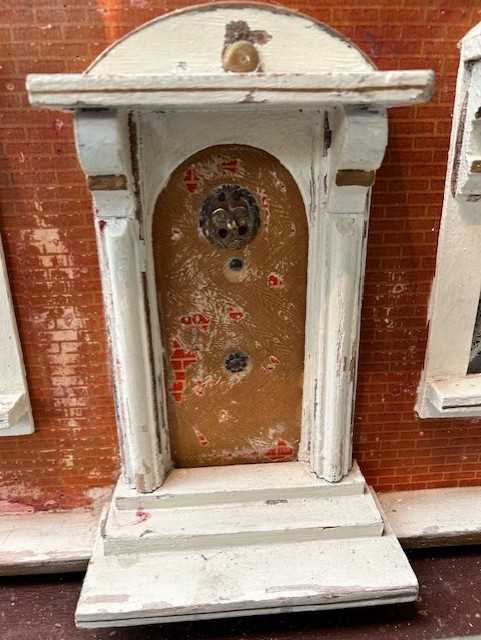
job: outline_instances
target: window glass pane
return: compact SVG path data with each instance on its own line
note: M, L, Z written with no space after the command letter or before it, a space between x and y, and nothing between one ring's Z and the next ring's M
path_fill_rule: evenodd
M481 297L478 306L474 328L471 348L470 359L467 372L469 374L474 374L481 373Z

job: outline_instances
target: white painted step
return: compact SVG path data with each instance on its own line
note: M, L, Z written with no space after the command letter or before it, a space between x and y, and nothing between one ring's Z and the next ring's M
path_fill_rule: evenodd
M365 481L356 463L349 474L339 483L330 483L317 477L310 469L309 465L301 462L284 462L279 463L174 469L169 474L162 487L152 493L141 494L119 481L114 494L115 505L119 509L151 509L233 502L239 502L286 498L301 498L315 496L329 496L363 494L365 490Z
M393 534L379 537L287 543L156 553L104 556L102 540L98 542L84 582L76 614L77 625L81 627L120 626L209 618L275 613L284 611L328 609L412 601L416 599L418 587L416 578L399 544Z
M216 546L312 540L334 539L382 535L384 524L371 493L360 495L320 498L267 500L259 502L238 503L169 509L132 511L111 508L103 532L105 553L110 554L204 548Z

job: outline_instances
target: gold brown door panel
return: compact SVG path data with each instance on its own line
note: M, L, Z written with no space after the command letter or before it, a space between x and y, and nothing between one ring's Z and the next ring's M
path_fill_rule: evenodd
M168 415L173 457L176 466L202 466L292 460L296 459L300 435L303 374L308 231L304 204L292 176L274 157L256 148L239 145L223 145L204 149L188 159L174 171L157 201L153 225L153 246L167 376Z

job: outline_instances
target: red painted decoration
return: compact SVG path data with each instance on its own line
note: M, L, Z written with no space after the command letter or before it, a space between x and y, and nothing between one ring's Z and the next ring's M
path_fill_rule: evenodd
M244 317L244 313L241 309L230 308L228 312L228 316L230 320L238 321L242 320Z
M288 459L293 456L294 450L288 443L288 442L282 439L279 439L274 447L270 448L265 451L264 456L265 457L272 461L280 461Z
M195 352L189 352L185 350L180 340L174 339L172 342L172 352L170 356L170 362L172 370L174 373L174 381L171 386L170 390L176 402L181 402L186 388L186 375L185 371L187 367L199 360Z
M238 169L238 161L237 159L233 159L231 160L222 162L221 166L222 170L231 172L232 173L236 173Z
M210 321L206 316L200 313L193 313L195 314L185 315L180 318L181 323L185 326L193 326L198 327L205 330L208 326Z
M189 193L193 193L197 191L198 183L199 179L197 173L193 167L189 167L189 168L184 175L184 182Z
M272 273L270 273L267 278L267 283L269 287L274 288L279 288L283 286L283 282L281 278L278 274Z

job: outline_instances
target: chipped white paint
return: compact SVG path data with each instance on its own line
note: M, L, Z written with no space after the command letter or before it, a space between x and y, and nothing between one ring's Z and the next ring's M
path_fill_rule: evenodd
M98 226L99 242L102 249L102 265L104 277L108 274L108 309L109 331L116 378L116 396L117 414L122 436L123 466L125 477L141 491L151 491L163 481L163 473L158 446L156 413L153 395L152 374L147 333L146 315L139 252L139 233L137 220L113 219L106 221L100 221Z
M113 191L105 190L92 191L96 216L96 225L105 305L111 350L123 475L127 482L141 491L151 491L161 484L165 472L159 442L159 430L149 343L143 278L144 266L144 253L139 231L139 222L135 219L136 202L133 192L127 119L125 114L106 112L92 114L79 112L76 122L76 142L80 158L87 175L102 176L125 175L127 188Z
M29 76L27 84L31 103L37 106L61 109L100 108L120 108L125 107L141 109L158 107L164 110L190 110L194 104L196 110L247 109L251 110L261 104L264 109L273 107L280 109L303 107L317 108L324 105L376 105L390 107L429 100L432 92L433 75L430 71L392 72L371 71L367 73L343 72L301 76L265 74L253 77L239 74L210 76L169 76L137 77L113 76L106 78L81 75L39 75Z
M445 545L478 544L481 540L481 522L479 516L481 512L481 487L433 489L415 491L393 492L378 495L379 500L390 523L404 547L410 548L423 547L431 547Z
M279 499L344 496L364 494L365 482L356 462L348 475L337 483L330 483L317 477L311 470L309 465L301 462L286 462L281 464L257 464L173 469L160 488L150 494L140 494L127 486L120 479L115 490L114 499L117 509L143 510L214 504L245 503L252 501L267 501Z
M474 374L457 378L455 377L450 377L442 379L432 379L426 391L426 396L431 405L440 413L447 416L460 417L463 415L472 416L474 412L481 411L481 374Z
M255 42L260 56L262 70L266 73L317 73L340 69L352 71L363 71L374 68L368 57L352 43L327 26L301 14L290 11L279 6L216 2L170 13L148 22L115 43L98 57L86 72L89 76L153 74L168 74L174 76L189 74L222 73L222 52L227 32L232 23L243 23Z
M436 269L429 309L429 332L424 369L419 386L416 411L423 418L481 416L481 403L475 399L481 395L481 377L467 375L474 326L481 288L481 218L479 214L481 191L481 173L475 170L477 161L481 161L481 121L479 117L481 106L481 26L477 25L462 41L444 199L438 245ZM459 389L459 401L454 401L452 394ZM444 402L444 389L447 394L448 402ZM461 384L463 378L467 381Z
M390 534L382 537L300 542L288 544L260 544L199 551L186 551L104 556L101 539L97 542L76 613L77 626L84 627L121 626L240 616L340 608L413 601L417 596L417 580L394 535Z
M86 568L91 555L101 509L97 508L93 510L82 510L59 513L45 512L0 515L0 576L28 574L82 571Z
M111 342L123 471L107 522L102 523L76 617L82 627L275 612L287 609L312 609L415 600L417 582L392 532L387 529L358 469L351 471L352 421L366 233L372 180L385 152L387 125L385 107L428 100L432 87L432 72L377 72L370 61L345 38L308 18L274 6L219 4L191 8L154 20L113 45L81 76L32 76L27 80L32 104L76 110L77 147L94 199L107 317ZM151 225L155 202L176 167L192 154L210 145L235 143L257 147L275 156L292 174L304 199L309 225L308 279L301 459L290 468L284 463L266 471L248 467L172 471L165 408L163 357L152 251ZM256 73L238 74L222 71L222 48L239 29L256 44L261 62Z
M17 513L0 515L0 575L16 575L36 573L75 572L85 570L92 553L95 535L99 522L100 510L63 513L42 512L38 513L22 513L23 507ZM387 534L391 533L390 526L404 548L433 547L444 545L476 544L481 541L481 523L478 516L481 509L481 487L468 487L383 493L377 495L385 516ZM147 517L151 509L177 505L207 504L219 498L211 494L223 491L222 478L215 487L208 468L173 470L160 490L150 494L140 494L119 482L115 494L115 503L118 509L131 509L137 514L132 521ZM346 485L347 478L336 484L325 483L325 495L354 495L364 492L364 482L358 470ZM284 497L304 495L312 497L311 489L317 490L312 474L294 471L298 486L282 487ZM236 478L227 482L229 495L223 497L224 502L250 500L240 485L243 477L238 467L223 468L222 472L233 471ZM262 471L275 469L293 476L289 469L299 463L285 463L281 465L248 465ZM266 478L262 478L268 484L256 494L265 500L275 498L275 488ZM282 484L282 474L277 474L277 478ZM263 486L262 480L253 484Z
M31 410L21 347L16 323L3 250L0 238L0 386L0 436L15 436L32 434L34 430L34 425Z
M250 544L289 543L294 541L338 539L381 536L384 528L382 519L372 497L368 494L346 496L279 499L252 501L243 504L242 509L235 503L213 505L208 508L191 507L155 509L149 512L145 511L118 510L113 502L104 527L104 551L106 555L125 553L169 551L230 547Z
M347 473L352 463L352 423L356 377L360 314L370 196L370 188L361 186L337 187L336 174L348 167L368 172L376 170L381 164L387 140L387 124L385 112L373 110L365 112L349 108L328 113L332 142L324 167L320 167L318 158L313 165L313 173L318 175L324 186L320 204L315 190L310 209L315 211L310 230L304 395L303 402L303 427L300 459L310 460L314 472L330 481L337 481Z

